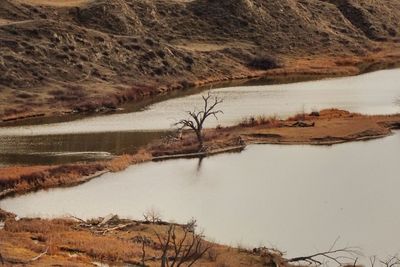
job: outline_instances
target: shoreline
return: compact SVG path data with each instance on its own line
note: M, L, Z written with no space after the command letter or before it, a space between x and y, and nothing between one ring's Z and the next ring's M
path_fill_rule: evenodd
M267 83L279 84L290 83L300 81L310 81L328 78L336 78L354 76L376 71L388 69L394 69L400 67L400 47L396 44L391 44L376 53L370 53L364 56L339 56L341 57L317 56L305 57L286 59L283 67L262 71L249 69L236 75L230 75L222 77L215 77L193 82L193 86L189 88L181 85L171 85L167 86L162 84L156 86L149 91L143 92L131 99L126 99L111 108L100 101L94 109L89 111L79 110L64 110L58 111L51 109L41 107L38 112L31 112L14 114L9 116L2 115L0 118L0 127L11 127L31 123L35 124L39 120L50 120L71 121L76 119L108 114L117 112L123 105L138 103L175 92L190 90L202 90L205 86L216 87L223 86L229 83L243 83L255 81L268 81Z
M265 247L253 248L236 247L220 244L207 240L201 233L196 231L196 222L194 221L183 224L165 222L156 214L149 214L150 217L140 220L124 219L112 214L103 217L84 220L72 216L64 218L52 219L25 218L17 219L16 215L0 209L0 222L4 223L0 231L1 244L0 249L1 263L6 264L29 264L29 266L48 266L56 264L79 266L100 266L95 263L110 264L114 266L125 266L131 264L138 266L160 266L162 250L165 248L159 238L166 238L170 230L178 241L189 245L194 241L196 245L193 254L200 256L194 266L222 266L219 264L231 264L228 266L238 266L244 263L249 266L275 266L290 267L292 259L285 259L283 252ZM168 260L173 261L177 254L181 255L174 250L174 241L171 241L167 249ZM198 252L205 250L204 255Z

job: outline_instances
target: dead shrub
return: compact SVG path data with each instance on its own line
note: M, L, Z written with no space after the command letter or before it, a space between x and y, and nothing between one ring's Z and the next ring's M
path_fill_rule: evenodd
M250 116L252 117L244 118L239 124L239 126L242 127L253 127L263 125L267 125L270 127L278 127L281 125L281 121L275 116L270 117L262 116L256 116L258 117Z
M275 58L269 55L264 55L259 55L254 57L248 62L248 66L255 69L263 70L267 70L281 67L281 64L278 59Z

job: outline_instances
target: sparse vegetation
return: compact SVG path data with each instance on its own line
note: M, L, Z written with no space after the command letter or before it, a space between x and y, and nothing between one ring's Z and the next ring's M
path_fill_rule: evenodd
M223 266L238 266L243 263L258 267L264 266L264 255L250 252L240 253L235 249L206 241L202 237L202 235L195 232L195 226L193 222L185 225L172 224L161 222L156 224L145 222L122 219L115 216L102 225L104 218L93 219L85 221L78 218L72 219L56 219L52 220L30 219L13 220L10 216L6 221L5 229L0 230L0 252L3 256L4 264L25 264L39 256L39 258L28 264L35 266L65 265L84 266L94 261L98 262L121 265L131 264L145 266ZM283 257L279 260L283 264Z

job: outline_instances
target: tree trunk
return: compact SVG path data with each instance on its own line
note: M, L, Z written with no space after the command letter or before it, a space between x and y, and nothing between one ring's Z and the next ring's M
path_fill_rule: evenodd
M199 129L196 131L196 135L198 140L198 149L200 152L203 148L203 138L201 129Z

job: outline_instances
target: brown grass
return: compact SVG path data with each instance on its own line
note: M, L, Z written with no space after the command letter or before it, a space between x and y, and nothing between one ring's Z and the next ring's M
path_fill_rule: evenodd
M155 233L161 235L165 234L169 226L164 224L155 224L126 220L121 220L117 218L108 225L100 227L95 224L90 228L84 226L79 222L61 219L50 220L30 219L24 219L17 221L9 218L6 222L6 227L0 231L0 252L6 262L23 262L33 258L49 247L49 252L31 265L42 266L54 264L71 265L83 265L95 261L115 264L140 263L142 254L142 239L146 239L146 266L160 266L161 247ZM257 250L240 251L236 249L211 243L212 249L194 266L270 266L265 263L271 263L271 258L276 257L276 262L283 263L283 258L269 253L261 253ZM128 227L114 231L105 231L103 230L127 223ZM176 229L176 238L178 242L183 236L183 230L179 225ZM172 247L167 254L173 255Z
M262 115L256 117L252 116L243 119L239 124L240 127L253 127L263 125L271 127L277 127L281 126L282 123L280 121L276 116L271 117L267 117Z
M71 184L78 181L83 177L92 175L105 169L104 165L101 163L89 163L85 164L73 164L57 166L50 166L12 167L0 168L0 191L11 190L21 193L38 189Z

